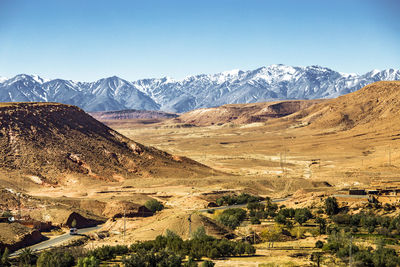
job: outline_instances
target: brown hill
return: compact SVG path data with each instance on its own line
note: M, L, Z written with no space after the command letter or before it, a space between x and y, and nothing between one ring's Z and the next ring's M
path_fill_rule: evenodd
M89 113L90 115L96 119L101 121L106 120L114 120L137 119L165 119L178 117L178 115L174 113L168 113L160 111L135 110L134 109L130 110L112 111L97 112L93 112Z
M37 243L46 239L38 230L32 229L15 222L16 223L0 223L0 250L4 250L7 246L11 251L14 251L27 246Z
M80 109L74 106L51 103L1 103L0 108L0 170L10 172L18 170L19 173L28 177L38 184L59 184L66 176L83 176L106 181L115 181L127 178L142 177L201 177L213 174L213 170L188 158L174 156L154 148L144 146L125 137L101 123Z
M382 81L368 85L361 89L355 92L333 99L317 104L306 109L302 110L295 114L291 115L292 118L299 120L302 125L310 125L311 128L329 130L329 131L348 130L355 128L368 128L369 130L391 128L394 124L398 123L400 112L400 81Z
M225 123L244 124L258 122L264 122L272 118L277 118L284 117L306 108L314 104L319 103L324 100L316 100L302 101L297 100L295 101L284 101L246 104L231 104L213 108L206 108L194 110L183 114L173 121L179 123L191 124L199 126L220 125Z

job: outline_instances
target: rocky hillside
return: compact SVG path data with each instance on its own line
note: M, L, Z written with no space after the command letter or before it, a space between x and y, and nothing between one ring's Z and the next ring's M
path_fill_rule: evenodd
M171 155L162 151L136 143L104 125L80 109L74 106L52 103L2 103L0 107L0 171L17 171L39 184L55 184L62 183L64 178L69 175L85 176L95 180L114 181L127 178L144 177L199 177L212 174L213 170L188 158Z
M297 101L284 101L247 104L235 104L225 105L214 108L206 108L194 110L183 114L174 120L174 122L190 124L198 126L220 125L226 123L242 124L258 122L264 122L272 118L277 118L284 117L311 106L316 103L322 102L322 100L315 100L303 101L299 100Z
M282 65L272 65L248 71L235 70L212 74L203 74L187 77L182 80L174 80L170 78L158 78L128 81L115 76L98 80L94 82L78 82L60 79L46 80L34 75L18 75L12 78L0 80L0 101L7 102L37 101L42 102L57 102L76 105L89 112L132 109L149 110L158 110L181 113L200 108L216 107L226 104L251 103L281 100L332 98L355 91L373 82L389 80L400 80L400 70L389 69L381 71L375 70L361 75L343 73L319 66L297 67Z
M355 92L330 100L317 104L290 116L299 121L303 125L309 125L309 127L331 130L349 130L355 128L361 129L362 128L372 131L374 129L392 129L398 125L398 119L400 116L400 81L393 81L391 82L377 82L369 85Z
M160 111L133 110L108 111L100 112L93 112L89 113L91 116L100 121L107 120L116 120L137 119L165 119L174 118L178 117L178 115L174 113L168 113Z

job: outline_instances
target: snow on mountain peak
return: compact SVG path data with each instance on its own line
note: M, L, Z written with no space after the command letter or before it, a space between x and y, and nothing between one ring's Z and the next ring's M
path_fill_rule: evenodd
M232 69L234 70L226 71L221 72L222 75L227 76L238 76L241 71L240 69Z
M50 81L50 79L45 79L37 75L31 75L32 78L37 82L42 84L43 83Z
M377 69L374 69L368 73L369 75L374 76L381 72L381 71Z
M59 79L53 80L46 80L36 75L20 74L10 79L0 78L0 101L52 101L76 105L87 111L101 111L131 109L160 110L174 112L185 112L193 109L216 106L232 103L246 103L290 99L304 99L329 98L355 91L372 82L383 80L400 80L400 70L389 69L381 71L375 70L362 75L342 73L320 66L297 67L280 64L275 64L253 70L243 71L236 69L215 74L204 74L189 76L181 80L175 80L169 77L137 80L132 82L113 76L93 82L76 82Z

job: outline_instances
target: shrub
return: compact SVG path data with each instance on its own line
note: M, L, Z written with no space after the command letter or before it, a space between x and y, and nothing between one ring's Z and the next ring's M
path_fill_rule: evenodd
M316 222L319 226L319 233L321 234L325 234L326 232L326 220L324 218L318 217L316 218Z
M220 257L220 254L217 248L213 248L208 252L207 257L208 257L212 259L216 259Z
M327 215L334 215L338 213L339 211L339 209L337 201L335 197L328 197L325 201L325 210Z
M322 248L324 244L324 242L320 240L318 240L317 242L316 240L315 247L318 248Z
M181 266L182 262L182 258L179 256L171 252L161 251L159 252L143 250L133 254L131 254L129 258L123 257L122 261L125 267L151 266Z
M48 251L41 253L37 261L37 267L51 267L55 266L60 267L69 267L74 265L75 261L73 257L69 251Z
M100 266L100 260L93 256L89 256L91 257L80 258L78 261L77 267L96 267Z
M8 266L9 264L9 248L8 250L7 246L3 252L1 259L1 266Z
M246 193L242 193L239 195L225 195L221 197L216 200L216 204L220 206L225 205L245 204L248 203L258 202L262 200L262 198L257 196L251 195ZM260 208L265 205L260 204L258 207Z
M309 209L305 208L300 208L302 209L297 209L295 210L295 214L294 218L296 222L297 222L301 225L307 221L308 220L312 218L312 215Z
M164 207L162 203L154 199L150 199L152 200L148 200L145 204L145 207L154 213L158 211L160 211L165 208Z
M196 263L192 257L189 257L188 261L182 266L187 267L196 267L198 266L197 261Z
M278 214L284 216L286 218L294 218L295 213L295 209L291 208L285 208L280 210L279 210Z
M262 230L260 234L263 241L268 242L269 242L268 247L273 247L274 242L279 241L282 233L282 228L278 225L273 226L275 227L269 227Z
M261 221L256 217L251 217L250 220L251 224L255 225L256 224L261 224Z
M257 202L250 202L252 203L248 203L247 208L250 211L264 211L265 207L265 205L261 203Z
M30 248L26 248L22 250L20 255L19 258L19 263L27 266L35 264L37 260L37 257Z
M351 220L351 216L347 214L336 214L338 215L333 215L332 217L332 221L336 223L337 224L346 225L350 225Z
M280 224L286 224L287 221L285 216L281 214L279 214L274 218L275 222L276 222Z
M238 208L233 208L235 209L229 209L225 210L217 217L217 221L229 227L229 228L234 229L239 226L246 216L246 211L242 209Z
M205 261L201 264L201 267L214 267L215 265L215 263L211 261L207 260Z

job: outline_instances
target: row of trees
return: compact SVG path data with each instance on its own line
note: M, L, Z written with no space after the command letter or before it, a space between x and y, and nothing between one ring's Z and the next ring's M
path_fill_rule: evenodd
M53 267L54 266L67 267L71 266L86 267L93 267L100 266L100 263L106 261L113 259L119 255L123 256L123 264L126 266L147 266L151 267L176 266L187 266L194 267L198 264L193 260L199 260L205 257L214 259L231 256L254 255L256 250L251 244L244 242L235 242L222 239L217 239L206 234L204 228L200 227L194 232L190 240L184 240L172 231L167 230L165 235L156 236L156 240L137 242L129 246L120 245L114 246L104 246L88 251L81 249L63 248L46 251L36 255L29 249L24 250L17 260L11 264L8 249L5 250L1 259L0 266L12 266L16 265L23 266ZM206 267L213 266L212 261L204 261L202 266ZM189 261L184 261L185 257L189 257Z
M206 235L204 228L200 226L193 234L191 240L184 240L173 232L167 230L166 234L158 236L155 240L138 242L130 246L130 251L134 253L139 253L143 251L148 251L159 252L165 250L170 251L178 255L184 256L188 256L194 259L200 260L201 258L206 257L214 259L231 256L254 255L255 253L255 249L251 244L244 242L235 242L223 239L217 239L211 236Z
M371 247L366 248L362 248L353 243L350 234L343 231L339 232L333 231L330 235L326 244L323 245L322 250L323 252L333 254L344 262L347 263L352 262L354 266L388 267L395 267L400 265L400 258L394 249L388 248L385 247L384 239L380 239L375 250Z
M258 196L252 195L246 193L242 193L238 195L235 194L231 195L225 195L221 197L216 200L216 204L219 206L228 205L232 205L245 204L254 202L258 202L262 200L263 200L263 198Z

